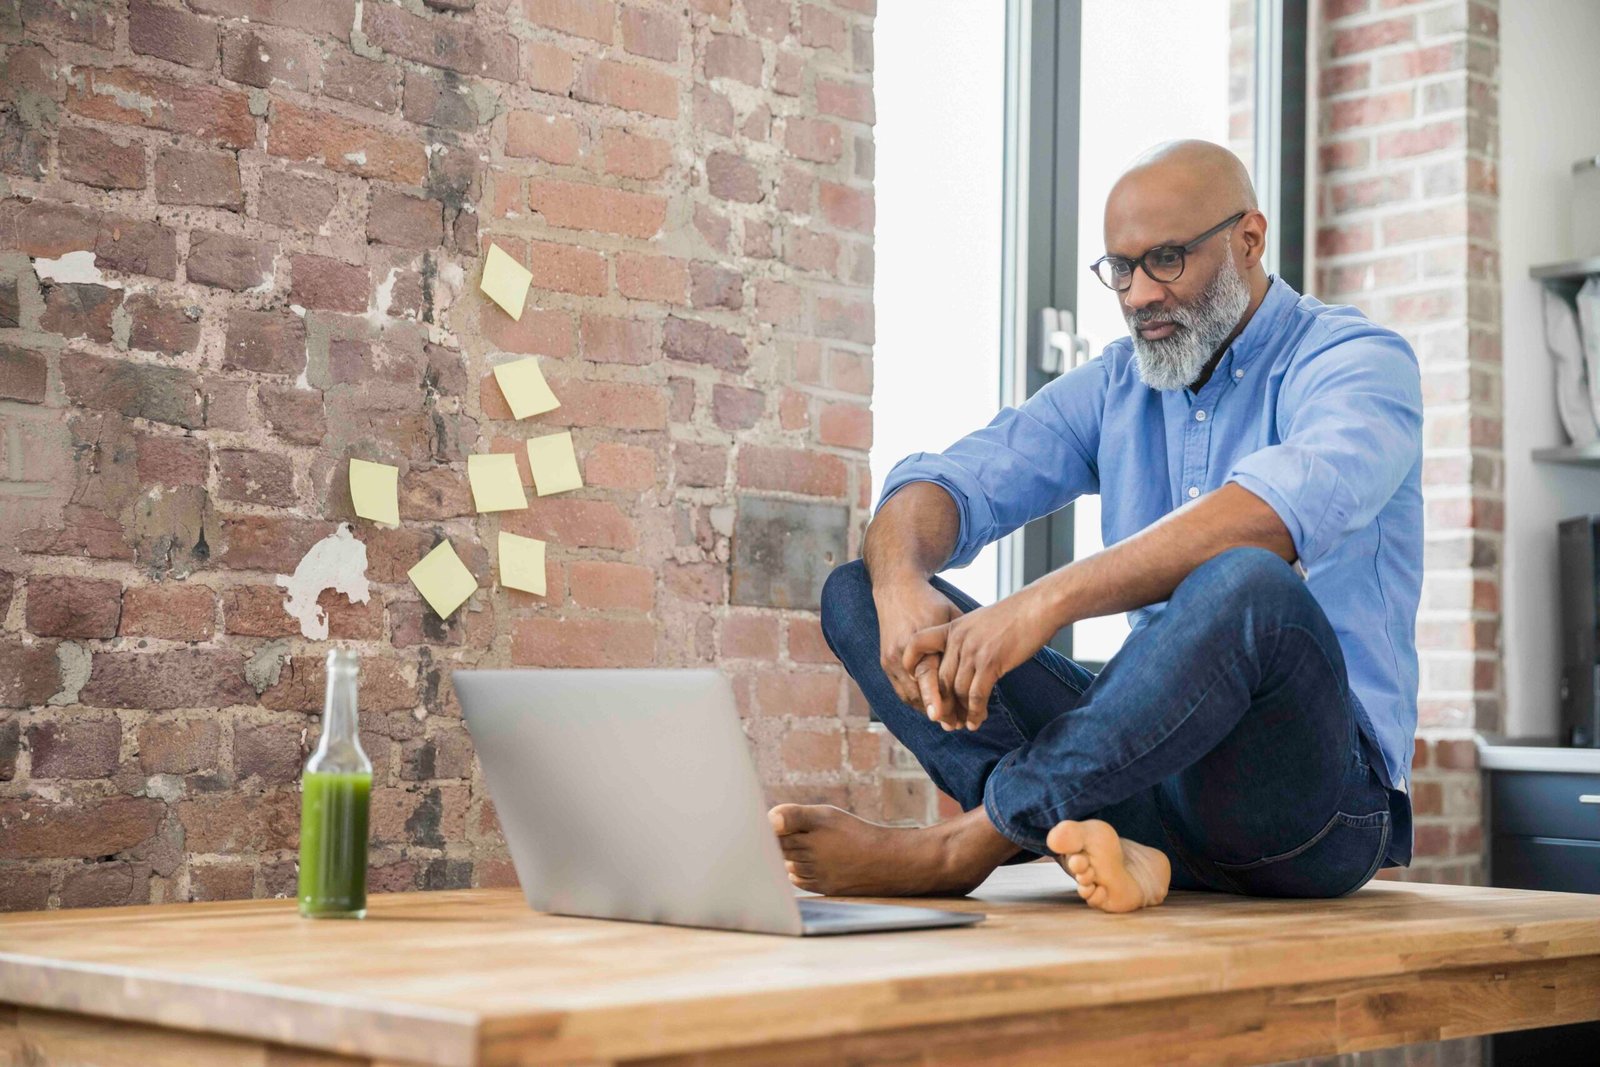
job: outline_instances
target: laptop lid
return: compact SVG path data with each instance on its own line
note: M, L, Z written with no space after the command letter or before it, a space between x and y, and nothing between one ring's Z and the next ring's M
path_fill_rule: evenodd
M790 934L801 933L801 921L727 678L714 669L542 669L538 670L456 670L452 676L521 885L532 908L559 914Z

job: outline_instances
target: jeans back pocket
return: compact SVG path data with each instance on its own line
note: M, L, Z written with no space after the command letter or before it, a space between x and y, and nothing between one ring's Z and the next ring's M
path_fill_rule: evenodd
M1246 863L1234 864L1214 862L1214 866L1243 894L1270 897L1326 898L1344 896L1358 889L1376 874L1387 848L1391 825L1391 812L1384 810L1363 814L1337 812L1314 836L1292 850Z

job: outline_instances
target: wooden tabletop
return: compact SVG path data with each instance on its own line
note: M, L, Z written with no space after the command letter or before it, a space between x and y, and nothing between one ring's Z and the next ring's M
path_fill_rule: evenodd
M292 901L264 900L0 915L0 1003L235 1037L380 1061L452 1065L597 1062L822 1041L926 1027L1141 1004L1194 1004L1245 991L1334 990L1341 1045L1374 1047L1345 992L1457 972L1503 976L1522 966L1546 997L1510 1025L1600 1017L1600 897L1374 881L1348 898L1294 902L1174 891L1163 906L1116 917L1083 906L1057 866L1037 863L1003 868L972 896L935 905L989 914L977 927L806 939L559 917L534 913L514 891L479 890L374 895L364 922L302 921ZM1446 1022L1430 1036L1447 1036L1485 1030ZM1393 993L1376 1014L1405 1012Z

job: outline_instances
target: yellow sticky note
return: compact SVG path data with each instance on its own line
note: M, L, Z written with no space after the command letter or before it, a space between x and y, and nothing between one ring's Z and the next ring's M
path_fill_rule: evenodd
M468 476L477 512L488 512L527 508L527 501L514 455L508 454L468 455Z
M476 580L455 553L450 542L446 539L408 571L408 577L440 618L448 618L477 588Z
M579 469L570 431L564 431L527 440L526 445L535 486L540 497L583 487L583 483Z
M544 596L546 592L545 541L520 536L501 531L498 536L499 572L501 586Z
M558 408L560 403L549 387L541 371L538 360L531 357L495 366L493 370L498 384L515 418L519 420Z
M531 283L531 273L497 245L491 244L484 265L480 289L503 309L515 320L520 320L527 292Z
M349 478L352 501L356 513L359 517L393 525L399 525L397 494L398 468L393 466L352 458L349 462Z

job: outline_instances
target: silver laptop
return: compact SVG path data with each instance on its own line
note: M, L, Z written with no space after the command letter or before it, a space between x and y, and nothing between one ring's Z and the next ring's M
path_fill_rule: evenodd
M971 925L985 916L912 907L844 903L798 896L787 875L726 676L711 669L541 670L454 671L453 679L521 885L532 908L558 914L793 935L817 935Z

